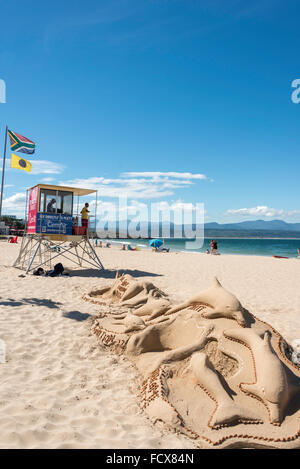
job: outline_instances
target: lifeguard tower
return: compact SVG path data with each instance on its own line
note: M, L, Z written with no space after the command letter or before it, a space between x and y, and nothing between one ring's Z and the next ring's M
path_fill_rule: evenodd
M25 229L19 254L13 266L26 270L26 274L32 270L42 266L52 267L54 261L59 262L58 258L62 256L82 267L84 263L98 269L104 269L102 264L94 249L93 239L96 235L97 191L89 189L77 188L44 184L39 184L27 190L26 197L26 211ZM81 197L85 196L96 193L95 213L89 217L89 227L82 226L79 207L87 201L80 201ZM74 213L73 209L77 200L77 207Z

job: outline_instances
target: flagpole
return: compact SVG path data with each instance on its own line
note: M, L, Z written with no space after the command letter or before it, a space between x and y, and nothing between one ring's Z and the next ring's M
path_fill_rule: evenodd
M7 138L8 126L6 126L5 137L4 152L3 161L2 178L1 189L0 206L0 217L2 214L2 204L3 198L4 180L5 166L6 156Z

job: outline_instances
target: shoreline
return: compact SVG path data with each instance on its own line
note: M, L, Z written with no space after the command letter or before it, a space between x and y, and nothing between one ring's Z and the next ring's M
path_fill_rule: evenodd
M113 245L131 244L134 246L139 246L142 251L152 251L151 247L145 244L139 244L134 241L129 242L129 241L118 240L114 239L104 239L96 238L104 243L110 242ZM213 257L226 256L239 256L254 257L273 258L277 254L273 254L267 255L268 254L250 253L237 253L225 252L221 252ZM189 253L211 255L206 253L205 251L193 250L182 249L178 249L170 247L170 253L174 252L183 253ZM296 254L293 256L282 256L282 258L295 259L300 259L300 257ZM247 239L245 238L214 238L217 239ZM162 238L165 239L167 243L167 238ZM246 238L249 239L255 239L253 238ZM174 239L173 237L168 239ZM204 239L210 239L209 237ZM187 239L186 242L190 242ZM275 238L269 238L272 239L277 239ZM290 240L294 240L293 238ZM101 248L105 248L105 246Z
M206 237L202 238L205 240L216 239L229 239L248 240L253 239L258 240L256 239L263 240L291 240L300 241L300 238L292 238L270 237L271 238L263 237L229 237L219 236L216 236L212 237ZM115 240L119 239L121 240L125 239L132 240L144 240L149 241L157 238L103 238L99 237L98 239L105 239L110 240L108 239ZM159 239L172 240L180 239L188 241L195 239L196 238L169 238L160 236Z

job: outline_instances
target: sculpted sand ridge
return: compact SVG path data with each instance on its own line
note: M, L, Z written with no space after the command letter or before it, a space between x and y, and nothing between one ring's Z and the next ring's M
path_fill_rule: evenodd
M273 327L257 318L243 307L237 298L222 287L216 278L211 287L178 305L173 305L167 296L151 282L137 280L128 274L117 277L110 287L97 288L85 294L84 299L96 304L107 305L107 310L93 321L92 330L99 338L102 344L114 351L125 355L134 363L142 377L140 393L142 406L152 421L162 421L168 426L193 438L200 447L257 447L300 448L300 415L299 396L300 368L290 361L291 348Z

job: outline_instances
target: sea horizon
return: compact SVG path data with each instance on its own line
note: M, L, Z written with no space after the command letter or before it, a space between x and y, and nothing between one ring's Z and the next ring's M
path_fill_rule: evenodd
M212 239L221 240L223 241L218 242L218 253L221 255L246 255L271 257L274 256L279 256L291 258L297 258L297 249L300 249L300 239L288 238L233 238L215 237ZM206 250L210 248L210 242L212 238L205 237L202 247L193 249L186 249L185 244L187 242L191 242L191 239L183 238L166 238L160 237L164 240L166 248L170 248L170 251L206 253ZM140 247L152 249L149 245L149 239L141 238L130 239L130 238L98 238L101 239L105 242L111 242L115 244L130 244L134 246L139 245Z

